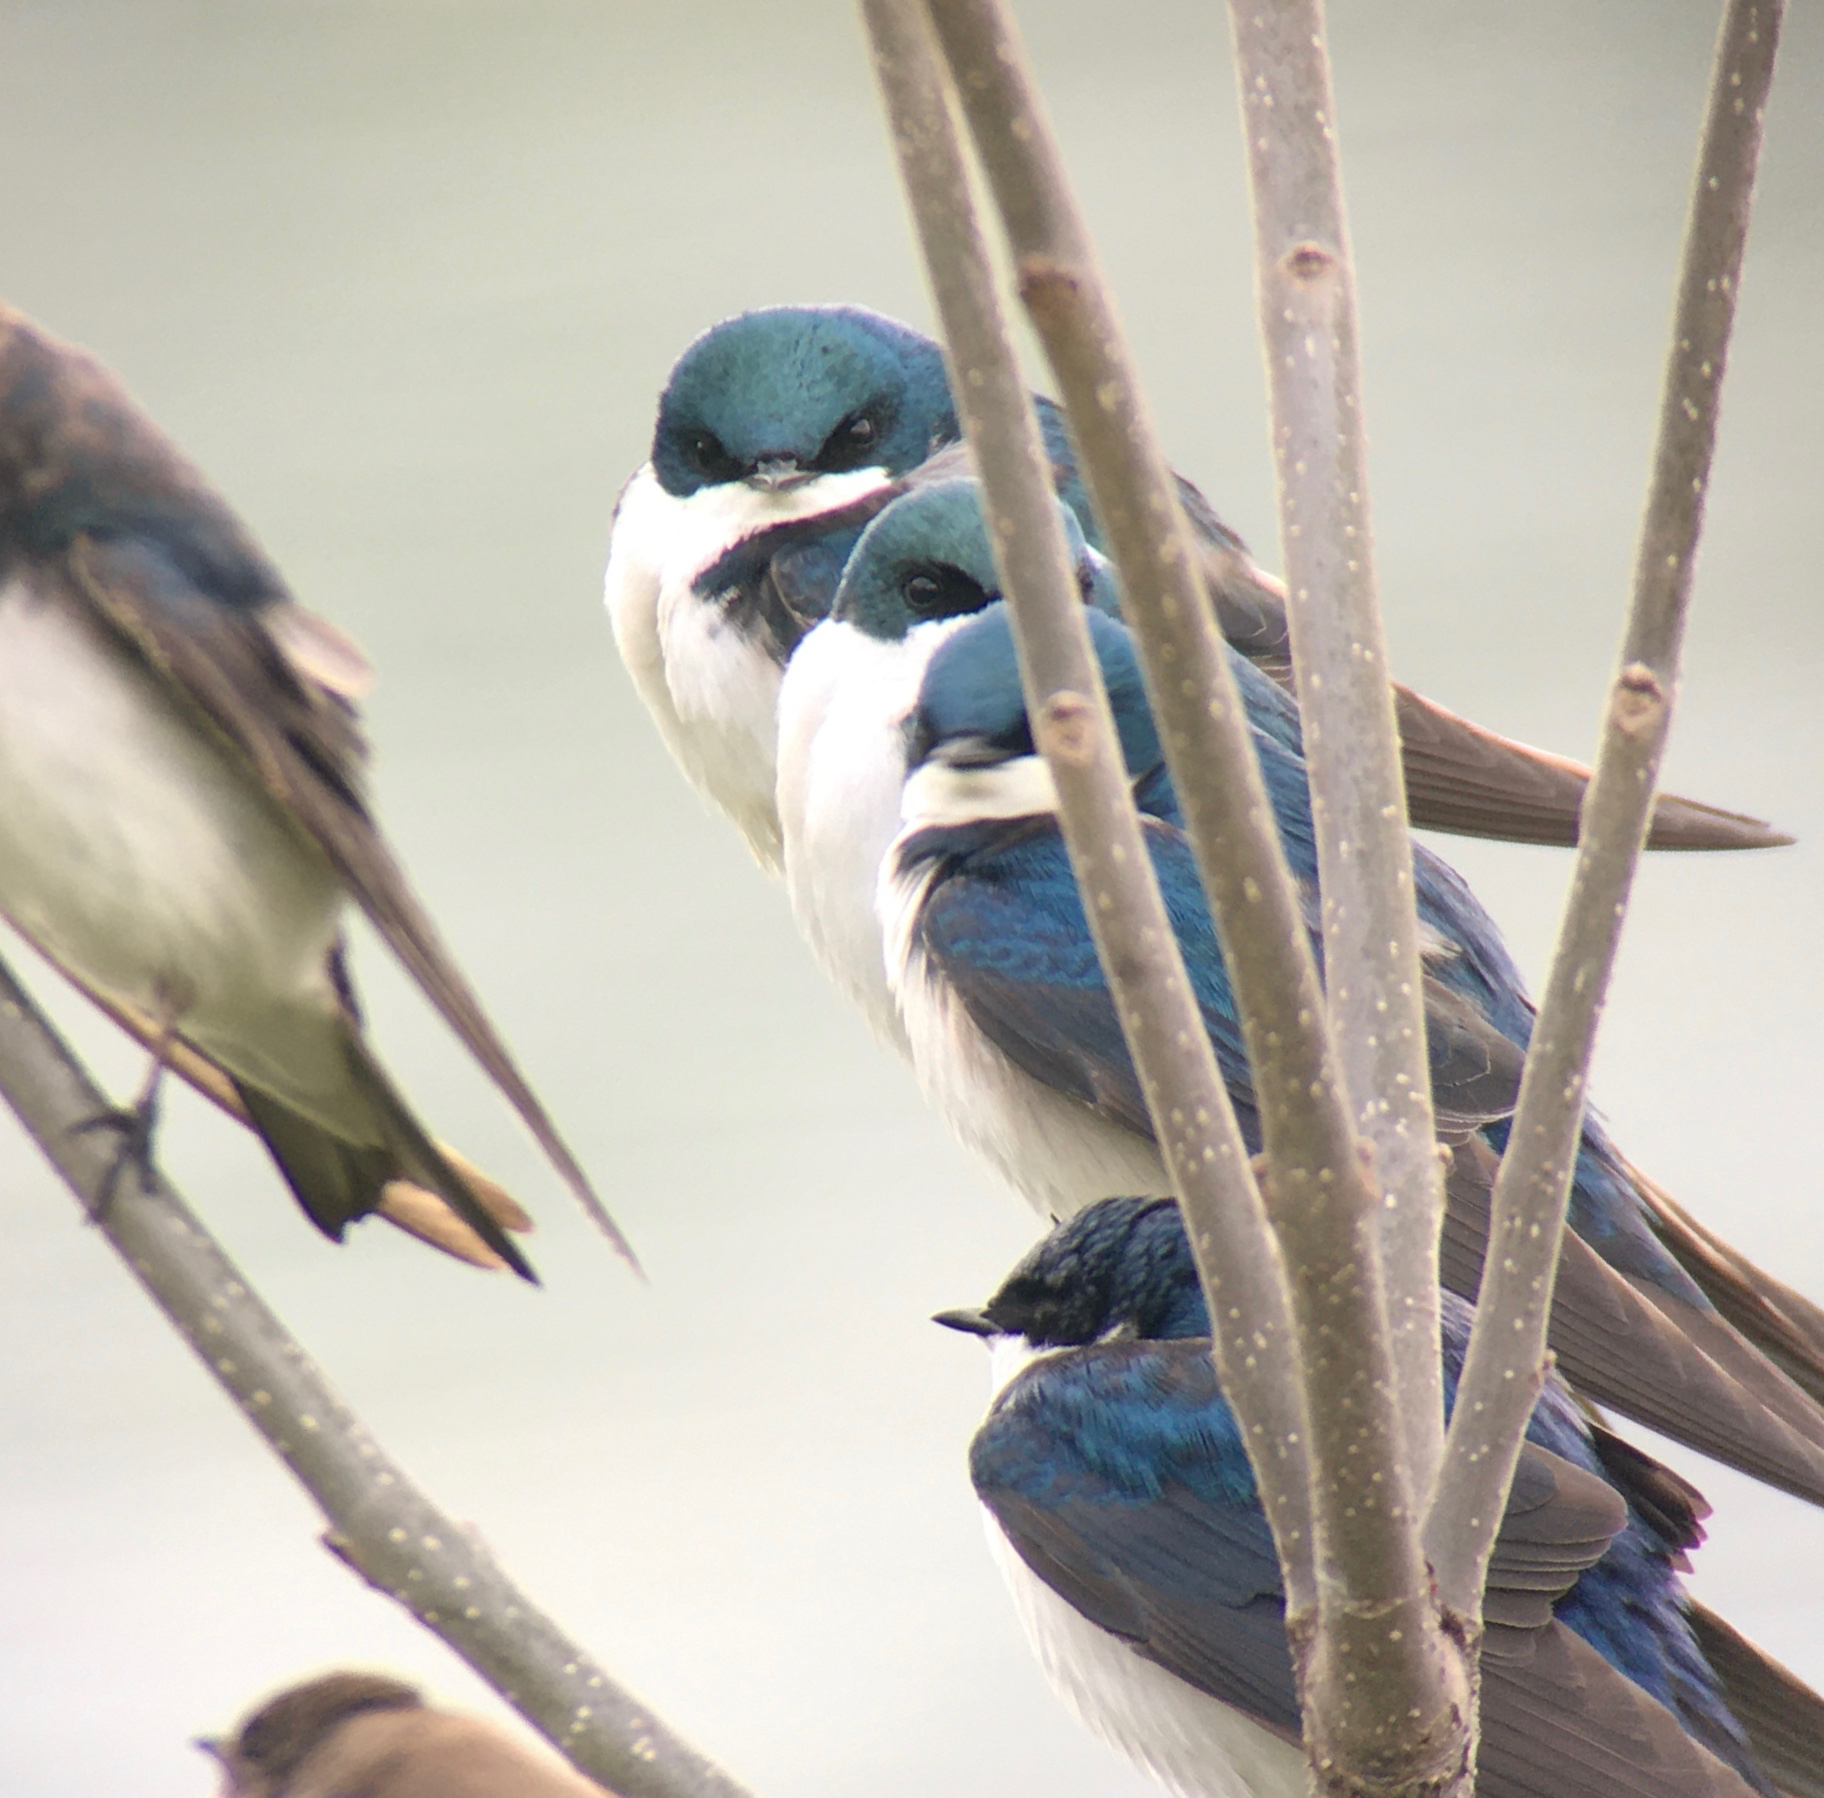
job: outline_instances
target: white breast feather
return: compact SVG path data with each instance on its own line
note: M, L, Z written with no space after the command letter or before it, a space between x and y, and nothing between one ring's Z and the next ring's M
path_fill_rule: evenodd
M875 894L883 857L897 832L906 760L905 726L931 653L954 625L949 621L923 627L898 642L881 641L842 621L827 621L808 634L787 670L780 697L778 803L787 887L795 919L822 966L883 1039L905 1050L904 1035L888 981Z
M1182 1798L1303 1798L1309 1788L1303 1753L1269 1729L1189 1685L1087 1620L1031 1571L991 1513L984 1509L983 1518L990 1551L1006 1582L1025 1635L1052 1688L1085 1727ZM1055 1351L1037 1350L1019 1336L1001 1336L992 1341L991 1385L996 1397L1028 1366Z
M1238 1710L1209 1696L1140 1655L1081 1615L1031 1571L991 1515L983 1511L990 1551L1002 1572L1029 1643L1051 1687L1087 1728L1181 1798L1307 1798L1310 1778L1302 1750Z
M187 1036L282 1097L349 1088L333 1032L323 1026L336 1010L324 963L336 933L344 895L325 858L303 840L221 748L165 698L156 677L135 665L67 602L49 600L18 578L0 590L0 908L39 946L92 985L155 1016L176 1003Z
M647 464L629 481L617 508L605 578L605 600L623 660L675 760L700 791L735 822L764 866L777 872L782 854L774 799L776 718L780 671L767 640L730 624L719 606L695 593L695 578L750 536L774 525L842 507L882 487L889 477L879 468L818 477L794 488L772 492L737 482L708 487L682 498L669 495Z
M898 871L897 842L883 863L877 898L891 984L925 1096L960 1141L980 1155L1043 1216L1061 1219L1106 1196L1155 1196L1172 1190L1153 1142L1099 1116L1087 1105L1053 1090L1017 1067L985 1036L919 946L916 927L929 891L933 870Z

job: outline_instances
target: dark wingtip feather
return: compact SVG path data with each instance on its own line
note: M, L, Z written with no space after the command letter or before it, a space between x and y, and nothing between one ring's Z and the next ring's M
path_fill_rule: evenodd
M1449 833L1566 847L1578 841L1581 807L1592 771L1581 763L1502 737L1401 686L1395 690L1411 823ZM1796 839L1757 818L1663 792L1657 798L1646 847L1657 850L1731 851L1785 846Z
M363 1040L352 1018L344 1019L343 1050L351 1074L373 1112L399 1165L414 1181L437 1194L515 1274L533 1286L541 1284L528 1261L499 1222L453 1166L415 1117Z
M1745 1732L1758 1764L1785 1798L1824 1798L1824 1699L1705 1606L1693 1602L1687 1615L1701 1650L1721 1682L1724 1701Z

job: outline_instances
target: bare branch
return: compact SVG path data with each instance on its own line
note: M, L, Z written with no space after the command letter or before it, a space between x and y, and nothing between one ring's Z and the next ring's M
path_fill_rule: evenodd
M1013 620L1035 738L1054 774L1064 832L1098 948L1196 1250L1213 1321L1218 1372L1238 1415L1297 1603L1313 1598L1303 1397L1297 1374L1284 1270L1146 850L1064 539L1049 463L1002 310L935 44L920 0L862 0L886 110L946 338L954 392L984 489L990 530Z
M1153 704L1241 1009L1270 1171L1266 1199L1289 1268L1311 1436L1313 1540L1318 1602L1316 1618L1294 1607L1287 1618L1299 1660L1308 1752L1331 1773L1449 1786L1466 1769L1472 1666L1441 1630L1420 1551L1376 1263L1373 1221L1376 1201L1329 1051L1321 990L1230 670L1171 474L1150 425L1131 360L1010 19L996 0L931 0L930 11L1011 243L1021 289L1058 379L1094 504L1122 575L1124 608L1141 646Z
M1561 933L1530 1048L1510 1142L1493 1191L1490 1244L1480 1301L1426 1538L1445 1603L1473 1616L1512 1469L1544 1364L1546 1331L1593 1046L1670 723L1759 154L1782 14L1782 0L1729 0L1720 32L1689 217L1650 488L1620 669L1610 693L1601 751L1584 807L1584 828Z
M671 1732L570 1640L513 1585L475 1534L442 1513L380 1448L167 1182L156 1173L143 1182L125 1174L98 1228L220 1385L321 1509L329 1525L326 1545L378 1590L393 1598L456 1652L585 1773L623 1798L745 1798L744 1789ZM115 1138L79 1127L108 1111L108 1103L5 964L0 962L0 1091L88 1215L114 1160Z
M1445 1197L1432 1108L1411 849L1397 725L1375 578L1355 289L1342 192L1322 0L1231 1L1230 13L1254 212L1257 301L1271 396L1271 427L1292 645L1320 873L1327 1007L1344 1085L1358 1127L1373 1146L1384 1201L1376 1216L1398 1394L1414 1493L1430 1494L1442 1455L1443 1413L1439 1333L1438 1246Z

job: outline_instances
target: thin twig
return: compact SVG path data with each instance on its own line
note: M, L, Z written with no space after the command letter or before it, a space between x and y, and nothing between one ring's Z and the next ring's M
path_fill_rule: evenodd
M1443 1452L1437 1258L1445 1194L1432 1108L1411 849L1398 732L1374 570L1355 287L1344 208L1322 0L1231 0L1230 15L1254 214L1257 303L1271 395L1271 426L1290 628L1320 876L1328 1016L1357 1129L1373 1144L1383 1200L1376 1217L1399 1403L1415 1494L1430 1494Z
M917 0L862 0L879 83L944 330L958 408L979 470L995 552L1013 620L1030 715L1059 792L1061 821L1098 947L1153 1117L1163 1152L1195 1243L1214 1322L1217 1369L1240 1419L1294 1594L1308 1605L1312 1591L1303 1393L1295 1370L1285 1273L1147 853L1070 562L1047 457L1004 317L930 23Z
M573 1643L512 1584L474 1533L442 1513L376 1443L161 1175L124 1176L97 1227L220 1385L325 1514L330 1550L435 1633L585 1773L624 1798L746 1798L745 1790L667 1728ZM117 1156L111 1134L80 1128L110 1109L107 1101L4 963L0 961L0 1091L88 1216Z
M1011 245L1021 290L1058 380L1095 508L1122 576L1124 614L1136 631L1167 756L1236 992L1261 1115L1270 1213L1288 1265L1310 1434L1317 1614L1288 1611L1305 1711L1307 1753L1331 1772L1447 1788L1466 1764L1473 1666L1441 1629L1420 1550L1378 1272L1373 1220L1377 1201L1329 1049L1321 990L1234 684L1171 475L1152 430L1129 353L1011 19L997 0L930 0L930 10Z
M1652 473L1620 669L1610 693L1600 754L1585 803L1582 837L1556 954L1532 1039L1508 1148L1493 1192L1490 1245L1479 1304L1426 1539L1445 1604L1474 1617L1505 1494L1544 1363L1546 1331L1593 1046L1670 724L1760 148L1782 14L1782 0L1730 0L1721 25L1686 237Z

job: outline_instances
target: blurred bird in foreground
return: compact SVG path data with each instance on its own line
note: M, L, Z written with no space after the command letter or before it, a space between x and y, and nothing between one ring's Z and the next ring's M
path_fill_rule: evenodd
M650 459L626 484L616 508L605 589L618 647L637 688L683 772L740 828L762 863L776 869L781 847L773 808L775 705L781 674L807 630L827 614L846 557L865 525L928 459L962 437L938 343L865 307L783 306L745 313L716 325L685 349L660 398ZM1396 688L1410 817L1415 824L1470 835L1559 844L1574 842L1587 768L1493 734L1401 686ZM1221 627L1230 641L1283 684L1292 672L1283 586L1259 568L1195 487L1179 481ZM1790 842L1757 820L1662 795L1648 843L1661 848L1746 848ZM1037 399L1055 481L1092 544L1101 545L1059 407Z
M568 1185L624 1254L631 1253L444 947L370 814L364 794L365 746L355 709L371 671L349 639L293 601L278 572L224 503L96 362L12 312L0 310L0 915L153 1051L151 1075L124 1129L122 1164L147 1153L161 1073L176 1067L258 1132L309 1218L331 1238L375 1210L468 1258L532 1273L505 1230L528 1221L511 1200L430 1137L367 1046L350 977L341 927L353 899L513 1107Z
M940 1314L936 1321L991 1340L997 1393L971 1448L971 1472L993 1548L1046 1677L1083 1723L1183 1798L1302 1798L1308 1787L1277 1557L1238 1427L1214 1376L1204 1301L1175 1203L1113 1198L1081 1211L1042 1240L981 1309ZM1490 1568L1485 1603L1479 1792L1486 1798L1814 1798L1824 1790L1824 1701L1687 1596L1680 1578L1708 1507L1680 1477L1585 1418L1561 1386L1549 1378L1532 1420ZM1453 1398L1472 1315L1460 1300L1445 1301L1446 1396Z
M231 1739L198 1742L222 1764L221 1798L602 1798L605 1790L547 1753L534 1752L491 1723L428 1707L414 1688L382 1675L338 1671L295 1686L264 1702L245 1718Z
M1062 1217L1112 1193L1171 1190L1057 823L1049 772L1035 751L976 484L956 479L904 495L871 523L851 556L833 614L806 639L782 686L779 802L788 890L801 927L835 978L908 1054L940 1116L1045 1216ZM1714 1267L1591 1117L1578 1163L1550 1343L1578 1390L1780 1488L1824 1504L1824 1345L1803 1329L1806 1303L1740 1260ZM1441 1265L1446 1285L1468 1298L1479 1282L1494 1165L1515 1100L1533 1013L1518 971L1470 889L1421 844L1414 847L1438 1129L1453 1147ZM1163 760L1131 637L1114 616L1113 573L1064 520L1161 890L1245 1138L1261 1147L1252 1082L1235 1001ZM1240 655L1232 657L1276 821L1321 962L1316 860L1295 705Z

